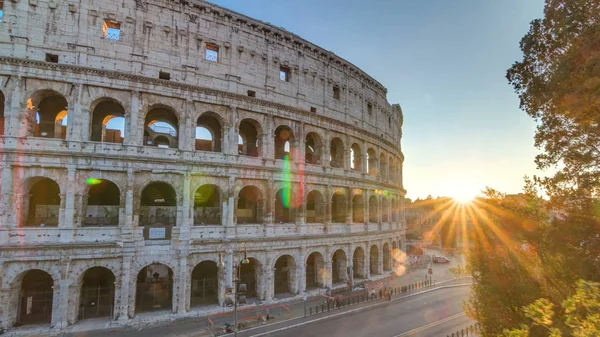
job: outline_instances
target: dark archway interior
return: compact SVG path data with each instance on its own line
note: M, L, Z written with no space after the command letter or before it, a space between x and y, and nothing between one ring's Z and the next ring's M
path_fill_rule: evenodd
M194 197L194 224L198 225L211 224L221 224L221 195L219 187L211 184L207 184L199 187L196 191Z
M152 264L145 267L138 273L136 285L136 298L135 309L136 313L155 311L168 310L172 308L173 284L173 272L169 267L163 264Z
M176 221L177 203L177 198L175 190L169 184L162 182L154 182L145 187L142 193L141 199L140 222L143 226L155 224L168 225L175 225Z
M60 196L60 190L58 184L52 180L47 178L42 178L31 187L30 194L28 213L26 225L29 226L58 226L59 214L59 210L61 201Z
M355 171L361 171L362 166L361 165L362 155L360 147L356 144L351 145L351 169Z
M364 278L364 271L365 255L363 250L360 246L354 251L353 258L353 277L356 278Z
M290 274L293 272L293 258L288 255L279 257L275 264L274 279L274 288L275 294L280 294L293 292L290 286L290 282L291 282L294 276Z
M238 145L238 154L254 157L259 157L258 144L258 132L254 122L246 119L240 123L239 131L239 135L244 143Z
M53 296L53 288L54 283L52 277L46 272L39 270L30 270L24 275L21 286L21 291L19 301L19 310L17 320L17 325L41 324L43 323L47 324L51 323Z
M196 138L195 150L204 151L221 152L221 147L222 133L221 124L217 118L211 113L206 113L197 119L197 127L203 127L207 129L211 134L212 140L199 139Z
M113 118L120 118L124 119L125 111L123 107L118 103L111 100L100 102L94 109L92 118L91 141L117 143L122 143L125 135L121 133L121 130L117 129L108 129L106 124Z
M216 262L212 261L203 261L196 266L192 271L191 300L190 304L192 307L202 305L218 304L218 268Z
M307 196L306 207L306 221L310 223L317 223L324 222L325 216L325 206L322 194L318 191L315 190L310 192Z
M332 284L336 284L344 282L346 278L347 272L346 267L347 269L346 253L342 250L337 250L334 254L332 258Z
M176 148L178 147L178 134L179 124L177 116L168 108L161 107L159 108L154 108L148 112L145 119L144 142L143 144L152 146Z
M378 204L376 196L371 196L369 199L369 222L372 223L378 223Z
M89 226L98 225L105 225L114 226L118 225L119 221L120 193L119 189L113 182L106 180L100 180L89 189L86 214L84 224Z
M383 247L383 270L386 271L390 271L391 269L391 256L389 246L386 242Z
M370 250L370 273L371 275L375 275L379 274L378 270L379 254L378 248L376 246L372 246Z
M374 150L370 148L367 152L367 156L368 174L371 175L376 175L377 171L376 162L377 158Z
M39 137L54 138L65 139L66 133L66 126L58 125L57 127L57 122L62 122L62 119L67 118L67 106L68 104L66 100L63 96L57 94L53 94L41 100L38 106L38 114L39 120L34 131L34 136ZM56 120L58 116L61 120Z
M238 198L236 214L237 219L237 223L258 223L262 221L262 215L263 213L261 195L260 191L257 187L253 186L247 186L240 190Z
M320 155L320 148L321 146L319 136L314 133L310 133L306 136L305 143L305 163L310 164L320 164L321 160Z
M315 252L309 255L307 259L306 266L306 289L321 287L323 283L321 272L324 266L323 256L319 253Z
M344 148L342 140L336 137L337 138L332 139L330 147L330 166L332 167L341 168L343 167L344 155Z
M332 211L332 223L346 223L347 220L346 215L346 203L344 195L340 193L335 193L332 197L332 203L331 207Z
M275 141L275 159L282 159L291 160L292 142L294 138L292 130L286 126L281 126L276 129L275 134L274 143Z
M288 188L282 188L276 193L275 204L275 219L274 219L276 223L290 223L295 222L295 210L293 206L294 203L292 199L291 190Z
M115 276L109 269L102 267L94 267L87 270L83 277L83 282L81 292L80 302L79 319L95 318L100 317L111 317L113 312L114 302Z
M246 284L247 289L246 296L248 298L256 298L258 293L257 290L257 286L259 281L258 276L260 272L260 265L258 261L252 258L250 258L248 263L240 265L240 282Z
M352 208L353 218L353 223L363 223L364 221L364 205L363 196L361 195L355 195L352 200L353 202Z

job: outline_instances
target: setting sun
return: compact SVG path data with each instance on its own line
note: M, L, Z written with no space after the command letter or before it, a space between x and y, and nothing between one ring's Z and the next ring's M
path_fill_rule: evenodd
M467 191L462 191L465 193L458 193L453 196L453 199L460 203L467 203L472 202L475 197L476 196L472 194Z

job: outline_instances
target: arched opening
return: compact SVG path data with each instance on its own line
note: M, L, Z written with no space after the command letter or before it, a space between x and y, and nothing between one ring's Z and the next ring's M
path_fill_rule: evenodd
M248 156L254 157L258 157L259 155L258 123L256 121L249 119L245 119L241 121L239 128L238 141L238 154Z
M386 157L384 153L381 153L380 158L380 164L379 162L380 168L380 176L384 178L388 177L387 176L387 170L386 172L387 164Z
M89 140L99 142L122 143L125 136L125 110L119 103L110 99L101 102L94 107L92 114L91 136Z
M192 272L191 281L191 295L190 306L192 307L204 305L218 304L218 270L217 263L213 261L203 261L195 266Z
M383 247L383 270L386 271L390 271L391 269L391 256L390 252L389 245L388 243L385 243Z
M389 178L391 181L395 181L396 177L396 162L394 158L390 158L389 163Z
M58 226L59 216L59 212L61 201L59 185L53 180L46 178L34 178L34 183L29 192L28 207L24 207L28 210L25 226L38 226L43 227L54 226Z
M146 186L142 192L141 198L140 217L140 224L143 226L172 226L176 224L177 206L177 198L175 190L168 183L160 182L153 182Z
M108 180L89 178L87 183L92 185L88 193L86 212L84 222L84 226L117 226L119 223L120 199L120 192L116 184Z
M66 139L67 111L68 104L65 98L61 95L52 91L44 91L44 92L36 94L39 103L34 107L34 99L32 98L28 101L28 106L34 110L37 108L36 119L36 125L34 129L33 136L40 137L62 139Z
M290 188L282 188L276 193L275 200L275 206L274 219L275 223L294 223L296 214L295 203Z
M306 222L311 223L320 223L324 222L325 218L325 206L322 194L318 190L314 190L307 194L306 207Z
M136 285L136 293L135 312L138 313L155 311L168 310L172 309L173 283L173 271L166 265L158 263L154 263L145 267L138 273Z
M321 140L318 134L314 133L315 132L311 132L306 135L305 144L305 163L310 164L321 164Z
M363 196L359 194L356 194L352 199L352 219L353 223L364 223L364 205Z
M308 257L306 261L306 290L310 289L322 287L324 284L324 278L325 268L324 259L322 255L318 252L312 252Z
M331 213L333 223L347 223L346 204L346 199L342 193L335 193L332 197Z
M221 195L219 186L208 184L199 187L196 191L194 197L194 225L220 225L222 220L221 207Z
M346 254L341 248L335 251L332 257L332 283L337 284L344 283L347 279L347 259Z
M296 270L296 264L294 258L290 255L285 255L278 258L275 264L274 277L274 291L275 295L281 294L292 293L296 292L295 280Z
M275 159L291 160L291 144L294 139L293 131L287 126L279 126L275 131L274 144L275 142Z
M149 146L153 146L165 148L178 148L178 132L179 124L178 119L174 112L169 108L165 107L157 107L152 109L146 114L144 136L144 145Z
M372 223L377 223L379 222L378 215L378 204L377 197L373 195L369 199L369 222Z
M18 310L17 325L42 324L51 324L53 301L53 289L54 283L50 274L40 270L31 270L26 272L22 279Z
M115 286L115 277L112 271L104 267L93 267L84 272L80 298L79 320L83 319L103 317L113 317Z
M5 97L3 92L1 90L0 92L0 135L4 135L5 131L5 116L4 112L5 108Z
M221 152L221 145L222 133L221 124L218 118L218 116L208 111L198 118L195 133L195 149L198 151L204 151Z
M370 249L370 274L373 275L378 275L379 273L379 269L378 265L379 261L379 251L377 246L373 245Z
M364 251L361 247L357 247L354 252L353 255L353 278L356 279L360 279L365 277L364 270L365 272L365 255Z
M246 186L239 191L236 213L237 223L244 224L248 223L253 224L257 224L262 223L263 213L263 202L260 190L254 186Z
M377 174L377 168L376 163L377 157L375 151L372 149L368 149L367 154L367 168L368 174L373 176Z
M344 146L342 140L336 137L331 140L330 149L330 166L333 167L339 168L343 168L344 156Z
M355 171L361 171L361 165L362 155L360 146L358 144L354 143L351 147L350 152L350 168Z
M247 288L246 297L249 298L257 298L259 293L260 276L262 272L262 267L261 263L257 260L253 258L249 258L249 263L243 264L240 265L240 283L246 284Z
M384 197L382 200L382 222L386 223L389 222L389 201L388 199Z

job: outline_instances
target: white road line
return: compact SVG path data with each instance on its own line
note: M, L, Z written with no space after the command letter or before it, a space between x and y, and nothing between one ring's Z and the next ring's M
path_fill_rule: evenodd
M399 337L408 336L415 333L423 331L435 326L452 320L466 315L464 312L462 313L456 314L437 321L428 324L414 329L394 336L392 337Z
M295 324L253 335L250 337L255 337L266 336L274 333L291 329L297 327L329 319L348 314L368 309L373 307L380 306L391 302L387 301L385 302L379 302L374 304L345 311L329 315L314 319L315 320L306 321ZM397 301L441 289L446 288L460 287L463 286L472 285L472 283L465 283L463 284L445 286L429 289L394 299L392 299L392 302ZM261 326L253 328L242 331L238 331L238 333L242 333L256 329L264 328L266 326ZM292 318L284 321L273 323L274 324L283 323L287 321L302 319L300 318Z

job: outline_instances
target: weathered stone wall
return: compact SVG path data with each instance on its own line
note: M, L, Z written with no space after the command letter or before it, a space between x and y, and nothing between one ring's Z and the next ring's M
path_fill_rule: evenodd
M51 325L72 324L78 320L83 273L93 267L106 267L115 276L113 317L127 321L136 315L136 278L141 269L152 263L164 263L173 273L172 314L183 317L190 310L191 272L202 261L226 262L219 270L219 303L223 303L225 287L231 285L234 257L228 244L238 247L244 242L249 256L259 262L257 296L266 301L274 300L274 267L278 258L288 254L295 262L290 283L293 294L301 294L306 288L306 260L311 253L318 252L324 261L319 276L324 286L332 286L333 253L342 249L348 267L361 269L359 275L377 278L385 274L383 245L404 249L404 236L401 135L402 113L399 106L386 103L386 89L352 64L284 30L204 2L155 0L91 1L4 0L3 20L0 24L0 90L4 99L4 127L0 135L0 328L12 327L18 319L19 296L25 272L37 269L47 272L53 279ZM141 192L152 182L164 182L174 190L176 219L168 239L148 240L141 218ZM118 226L90 226L85 224L91 179L110 181L118 187L118 201L111 211L118 210ZM58 226L28 226L27 212L34 184L46 177L58 185ZM68 116L65 139L37 137L34 130L41 102L51 94L64 98ZM144 141L146 114L156 107L167 109L177 117L178 142L172 149L149 146ZM125 121L123 144L91 141L94 114L103 102L111 102L123 108ZM194 196L199 187L209 184L219 187L221 224L198 225L194 218ZM208 113L216 117L221 128L221 152L196 151L195 126L199 117ZM255 186L260 192L262 217L255 223L241 223L237 218L239 193L246 186ZM241 121L251 119L257 125L259 156L238 155L237 139ZM292 220L284 223L275 222L276 193L288 187L297 206ZM275 129L285 125L292 131L290 161L275 159ZM307 223L307 197L314 190L322 197L322 222ZM305 138L310 133L316 136L320 162L313 164L305 162ZM346 223L332 222L332 198L335 192L343 197ZM104 39L102 29L105 20L120 23L122 37L117 41ZM342 167L330 166L330 146L335 137L342 141ZM353 143L360 147L360 171L350 168L350 149ZM206 43L219 46L219 59L217 63L204 60ZM353 223L353 207L363 207L364 221ZM278 79L281 65L290 68L290 82ZM368 152L374 153L373 172L367 170ZM59 55L58 63L46 62L46 53ZM372 269L370 253L373 245L378 254ZM170 80L157 79L159 71L170 73ZM354 254L359 246L365 256L357 261ZM340 88L340 99L333 98L334 85ZM247 90L256 91L256 97L248 97ZM392 258L392 266L402 261Z

